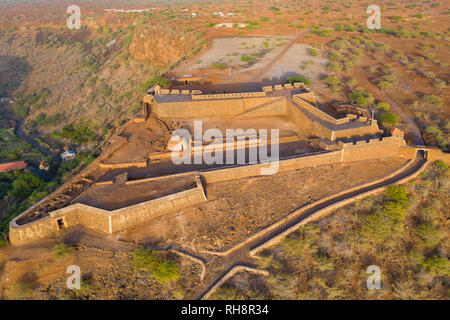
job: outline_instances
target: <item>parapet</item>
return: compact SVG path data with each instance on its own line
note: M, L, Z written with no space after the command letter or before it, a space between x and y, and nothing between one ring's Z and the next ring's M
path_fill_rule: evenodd
M192 94L193 95L200 94L203 93L199 90L187 90L171 89L173 90L167 89L160 89L158 93L156 94L161 95L188 95Z
M357 147L359 146L363 146L380 145L378 144L397 142L400 144L406 144L402 136L389 136L387 137L375 138L364 140L359 140L348 142L338 141L338 145L340 149Z
M237 98L262 97L266 96L266 92L262 91L260 92L254 92L234 93L213 94L193 95L192 94L192 99L195 100L219 99Z
M310 90L305 84L300 82L295 82L297 83L290 84L290 83L282 85L266 86L262 87L262 91L269 93L276 91L287 90L294 89L294 88L303 90L310 91Z

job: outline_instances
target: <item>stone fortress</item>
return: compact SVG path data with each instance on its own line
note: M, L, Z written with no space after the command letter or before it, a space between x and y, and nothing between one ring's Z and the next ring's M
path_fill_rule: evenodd
M114 234L131 228L145 221L188 206L208 201L205 191L206 184L261 175L261 168L268 167L266 162L238 165L175 165L171 160L172 145L169 141L171 132L178 127L192 130L193 120L202 120L206 128L229 128L246 130L250 128L280 129L279 143L280 157L277 168L279 172L339 163L394 157L409 159L421 158L430 161L441 159L448 162L448 154L442 154L438 149L422 146L408 146L401 132L386 134L378 128L377 121L357 112L351 113L351 108L336 108L318 103L313 93L302 83L263 87L261 92L204 94L197 90L169 90L155 87L143 99L143 110L117 131L109 140L109 145L95 161L48 196L10 222L10 240L12 244L23 244L57 234L66 228L81 225L107 235ZM263 144L258 135L247 135L245 144L235 148L247 149L252 143ZM222 143L210 141L200 147L202 151L210 143Z

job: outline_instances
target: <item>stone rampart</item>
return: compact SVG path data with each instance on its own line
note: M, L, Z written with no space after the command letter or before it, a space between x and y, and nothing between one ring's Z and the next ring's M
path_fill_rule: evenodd
M174 210L205 201L206 198L200 178L207 183L213 183L262 175L262 169L271 165L267 163L259 164L180 174L181 175L195 174L196 186L195 188L113 211L108 211L81 204L75 204L52 212L46 217L28 224L18 225L17 218L10 223L10 241L14 244L20 244L57 234L61 229L81 224L105 234L109 234L133 227L142 222ZM337 163L394 157L401 157L407 159L415 159L420 149L426 152L425 156L431 160L443 159L448 162L448 155L443 153L436 149L427 147L409 147L401 137L392 136L381 139L376 139L347 143L339 142L340 151L322 152L304 156L278 160L278 172L288 171ZM164 177L148 178L147 180L164 178ZM177 173L169 177L178 177Z
M339 125L350 122L352 120L348 117L337 119L331 116L310 103L301 98L305 95L307 94L300 94L298 95L294 95L293 97L293 101L302 108L303 108L317 117L322 120L330 123L335 125Z
M246 98L224 99L217 99L195 100L172 102L165 102L161 103L156 101L152 107L152 113L159 118L196 118L219 117L232 117L240 115L243 117L259 117L279 116L285 114L286 100L279 97L244 97Z
M254 92L234 93L213 94L209 94L193 95L192 98L194 100L199 100L220 99L240 98L259 97L264 97L266 96L266 92L262 91L263 92Z
M145 221L159 216L168 212L205 201L206 198L201 181L199 176L195 177L196 184L195 188L123 208L111 211L105 210L82 204L74 204L52 212L47 217L24 225L17 224L17 218L11 222L9 235L11 244L23 244L49 236L55 235L63 229L77 225L83 225L89 228L105 234L112 234L134 226Z

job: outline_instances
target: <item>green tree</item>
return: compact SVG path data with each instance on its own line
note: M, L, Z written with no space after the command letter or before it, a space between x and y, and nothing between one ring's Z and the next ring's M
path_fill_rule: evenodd
M383 124L389 124L394 125L398 123L399 117L393 113L385 112L380 115L380 120L382 123Z
M22 173L18 177L12 184L13 189L8 193L8 196L12 197L20 201L25 199L32 194L35 190L39 190L44 187L45 183L41 178L36 176L31 173Z
M145 92L150 88L155 85L159 85L162 87L166 87L170 85L171 83L172 82L168 79L160 76L154 76L145 82L139 85L139 89L141 92Z
M310 80L303 76L293 76L286 78L285 83L289 83L291 84L299 82L306 84L304 85L308 85L310 84Z

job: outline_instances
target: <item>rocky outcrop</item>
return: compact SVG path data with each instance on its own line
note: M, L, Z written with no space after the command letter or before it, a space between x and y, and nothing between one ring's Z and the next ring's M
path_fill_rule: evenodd
M146 26L144 27L137 27L134 31L133 39L130 48L130 53L136 60L145 60L157 67L166 67L176 62L194 50L197 44L196 36L188 34L181 30L171 29L167 27L157 26Z

